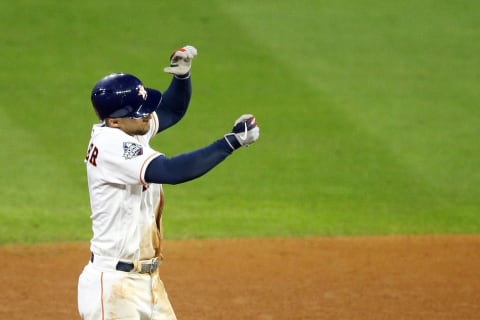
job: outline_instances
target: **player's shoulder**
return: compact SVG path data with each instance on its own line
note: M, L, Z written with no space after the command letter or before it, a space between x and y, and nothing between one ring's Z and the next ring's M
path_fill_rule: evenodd
M99 160L111 159L125 159L127 160L137 158L142 155L146 155L156 151L150 148L150 146L142 139L142 136L131 136L119 129L107 127L96 127L93 133L89 144L92 145L98 150Z
M139 141L134 137L127 134L121 130L116 128L113 128L105 126L93 126L91 140L95 142L96 145L109 146L123 145L124 142L134 142L138 143Z

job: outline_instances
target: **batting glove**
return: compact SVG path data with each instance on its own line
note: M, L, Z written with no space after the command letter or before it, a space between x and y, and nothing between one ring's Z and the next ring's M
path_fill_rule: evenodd
M171 54L170 59L170 66L164 68L164 72L176 75L181 77L185 77L189 74L191 67L192 60L197 54L197 49L192 46L188 45L176 50Z
M259 137L260 129L257 125L256 120L254 116L250 114L243 115L235 121L232 131L224 136L225 139L229 145L233 150L237 149L242 146L248 146L256 141Z

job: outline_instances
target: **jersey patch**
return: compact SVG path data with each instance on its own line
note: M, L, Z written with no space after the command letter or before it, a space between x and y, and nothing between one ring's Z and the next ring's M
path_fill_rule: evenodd
M141 144L139 144L131 142L124 142L123 144L124 152L123 156L126 160L131 159L132 159L143 154L143 148Z

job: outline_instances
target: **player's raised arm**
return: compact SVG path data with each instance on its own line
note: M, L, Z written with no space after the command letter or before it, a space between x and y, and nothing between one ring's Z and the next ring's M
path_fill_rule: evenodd
M255 142L259 136L259 128L253 115L242 115L234 124L232 131L210 145L206 147L170 158L160 155L150 162L146 170L144 178L145 182L152 183L177 184L197 178L203 175L212 169L221 162L235 150L243 146L247 146Z
M159 124L158 133L172 126L182 119L188 108L192 92L192 88L190 76L190 72L192 60L197 54L197 49L192 46L188 45L173 52L170 57L170 66L165 68L164 71L174 75L169 87L163 94L162 101L155 111L158 114Z

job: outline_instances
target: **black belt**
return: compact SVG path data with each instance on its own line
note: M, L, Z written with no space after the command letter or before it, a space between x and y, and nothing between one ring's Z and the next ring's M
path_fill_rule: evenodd
M119 261L116 266L116 270L119 271L129 272L134 269L134 264L132 263L128 263ZM92 252L91 255L90 261L93 263L94 259L94 255Z

